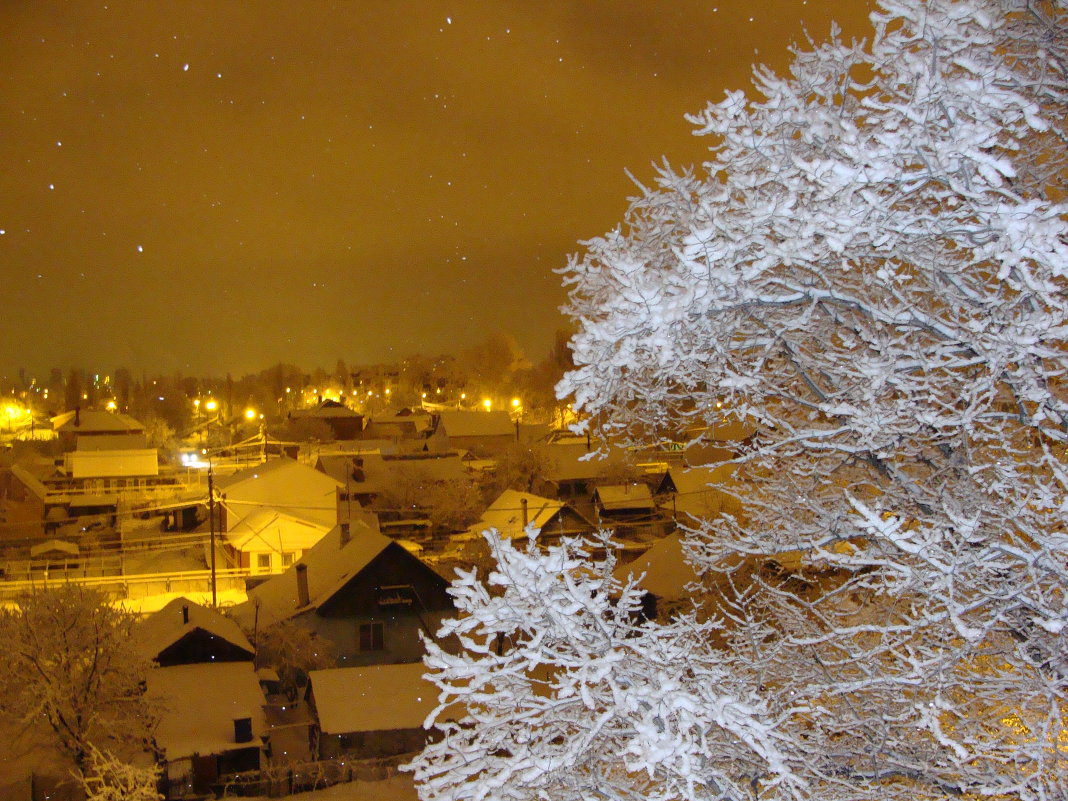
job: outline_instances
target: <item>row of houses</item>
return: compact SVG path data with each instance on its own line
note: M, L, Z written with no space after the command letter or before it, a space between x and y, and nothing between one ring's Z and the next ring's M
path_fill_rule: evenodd
M161 714L155 742L164 763L169 793L206 792L227 775L258 771L267 763L294 763L345 756L358 759L379 758L418 750L428 736L421 726L437 695L422 677L423 637L433 637L442 620L455 612L445 579L406 550L361 520L337 524L290 567L249 590L247 601L221 613L179 598L140 623L137 635L145 656L160 665L149 676L148 693ZM283 692L277 673L264 664L257 670L254 643L280 622L304 629L312 642L334 649L338 667L309 671L297 694Z

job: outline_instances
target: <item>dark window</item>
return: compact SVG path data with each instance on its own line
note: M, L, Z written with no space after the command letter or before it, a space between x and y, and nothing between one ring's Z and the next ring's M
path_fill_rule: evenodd
M359 624L359 649L362 651L375 651L384 649L384 625L380 622L372 622Z

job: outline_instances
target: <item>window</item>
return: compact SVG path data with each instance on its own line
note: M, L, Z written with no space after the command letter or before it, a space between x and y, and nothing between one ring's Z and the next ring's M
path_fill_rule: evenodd
M359 643L359 649L362 651L384 650L384 626L382 622L360 623L358 627Z
M289 567L294 563L295 559L295 554L292 552L283 552L281 555L281 563L283 567Z
M270 570L271 566L271 558L269 553L264 553L260 554L257 554L257 568L260 570Z

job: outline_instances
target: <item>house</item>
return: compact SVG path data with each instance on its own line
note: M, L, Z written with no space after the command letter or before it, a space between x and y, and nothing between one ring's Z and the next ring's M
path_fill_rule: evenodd
M308 697L318 719L320 760L350 755L360 758L382 758L420 751L436 733L423 728L424 721L437 705L437 687L423 677L426 669L422 662L310 671Z
M73 451L146 449L148 445L144 426L137 420L127 415L115 412L75 409L52 418L53 429L65 453Z
M133 631L134 640L143 656L164 668L179 665L241 661L252 662L254 654L253 647L238 625L231 619L217 611L181 597L171 601L161 609L138 622Z
M712 467L672 467L665 474L656 490L659 505L675 519L692 525L699 521L712 519L722 514L741 515L742 504L734 492L737 486L733 476L736 466L730 462Z
M248 590L248 601L229 610L232 617L247 628L265 627L287 619L334 643L342 666L412 662L422 659L423 649L420 633L433 637L443 619L453 614L454 608L447 581L397 543L373 530L363 519L356 519L338 524L291 567Z
M364 417L337 401L329 399L323 399L314 408L291 411L288 415L289 422L314 421L319 421L329 426L336 440L355 440L361 437L364 425Z
M548 466L545 479L556 487L558 496L563 497L585 496L607 474L628 464L629 460L626 452L617 448L608 448L603 456L597 452L601 444L583 437L568 436L555 438L541 448Z
M252 661L231 661L183 664L150 671L146 683L146 698L159 712L159 721L155 733L155 743L164 764L164 779L168 797L207 793L225 775L260 769L263 739L268 731L264 709L265 699Z
M370 504L376 496L393 487L398 480L405 480L414 477L423 482L456 481L470 481L470 476L458 451L436 452L390 453L371 451L354 454L323 454L319 458L315 467L337 480L349 497L365 506Z
M640 518L649 519L657 513L656 505L649 487L645 484L621 484L595 487L593 501L599 515L604 518L617 519L629 519Z
M181 495L186 489L181 476L161 473L156 449L148 447L144 428L139 422L125 415L108 412L75 410L53 418L53 427L64 450L63 457L45 465L14 466L5 478L6 493L28 509L38 509L42 523L41 533L46 535L54 531L71 518L98 515L114 518L121 503L127 510L152 501L169 500Z
M432 416L423 412L405 409L395 414L384 414L373 416L367 423L362 435L364 440L380 440L391 443L395 450L407 452L429 448L428 439L433 433L434 429Z
M330 526L270 508L259 508L240 520L223 535L223 544L235 565L249 570L252 575L279 573L293 564L329 531Z
M308 522L329 528L336 524L336 493L341 484L324 473L286 457L280 457L239 471L217 482L217 490L223 509L223 530L228 532L237 527L241 520L264 508L269 508Z
M148 673L145 695L160 717L154 739L161 756L168 797L208 792L213 784L227 774L260 769L262 745L268 734L265 699L253 662L253 647L235 622L217 611L179 597L138 623L132 633L139 652L147 659L155 662L161 667Z
M478 523L469 529L469 534L477 536L486 529L495 529L504 538L517 539L526 537L526 530L530 527L540 532L542 537L576 536L591 533L596 527L568 503L510 489L505 491L486 509Z
M482 456L503 453L517 441L517 428L507 411L442 410L438 419L438 429L447 436L449 448L466 450Z
M638 586L648 594L646 613L650 617L655 616L657 610L688 603L691 597L686 586L698 579L698 575L685 557L681 541L683 533L676 531L654 543L644 554L630 563L617 565L613 572L614 578L625 583L632 577L639 577Z

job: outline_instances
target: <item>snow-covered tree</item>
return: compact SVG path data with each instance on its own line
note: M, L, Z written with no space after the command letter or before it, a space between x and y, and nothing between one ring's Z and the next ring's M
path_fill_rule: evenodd
M150 664L136 649L131 638L133 615L109 603L107 597L99 591L78 585L64 585L23 596L14 607L0 610L0 715L29 726L42 722L53 735L56 746L73 760L76 767L84 773L93 747L117 750L124 744L138 748L148 744L155 720L144 700L143 687Z
M513 797L539 797L540 781L582 753L608 773L604 784L569 785L575 797L625 798L659 789L681 762L700 792L668 784L664 794L690 798L931 799L951 795L1044 800L1068 797L1068 492L1068 363L1068 204L1068 10L1062 0L879 0L870 42L829 41L796 50L789 77L756 69L757 101L735 92L692 119L712 141L710 161L700 170L661 169L656 184L634 199L623 227L593 241L567 267L575 365L560 386L599 435L636 444L714 426L727 414L758 432L740 446L735 485L746 519L724 517L694 526L686 544L724 626L711 656L695 646L678 655L680 674L719 664L729 697L744 700L775 748L727 751L728 766L708 768L725 746L709 742L700 704L662 751L644 751L646 762L625 763L625 749L581 750L600 725L597 714L582 728L563 715L555 731L552 710L569 711L558 689L525 704L541 704L536 721L502 692L540 661L494 663L486 654L468 679L494 714L453 733L424 760L455 752L453 776L425 771L424 797L474 798L507 767ZM649 643L630 652L630 661L599 661L617 640L554 667L549 683L628 680L657 665L657 643L696 631L689 619L621 636L609 606L587 611L591 629ZM577 605L553 604L547 588L514 608L522 642L573 641ZM761 575L751 563L788 552L803 556L798 583ZM511 613L463 582L469 626ZM603 696L605 715L639 729L641 702ZM535 587L541 570L531 563L517 583ZM461 668L438 660L438 676L462 676ZM659 687L640 683L646 702L657 706ZM632 790L640 768L652 786Z
M730 670L713 646L716 625L689 616L668 628L642 621L640 590L612 579L613 559L590 561L590 547L612 548L607 539L584 544L569 540L541 551L533 537L522 549L490 530L485 535L497 565L484 584L474 571L460 571L452 589L460 617L445 624L440 634L456 636L463 648L453 655L428 640L426 662L442 694L434 716L444 738L428 746L411 766L424 800L479 801L486 799L646 799L650 801L747 796L750 784L771 772L766 783L790 793L796 771L778 739L776 715L754 692L759 679L751 669Z

